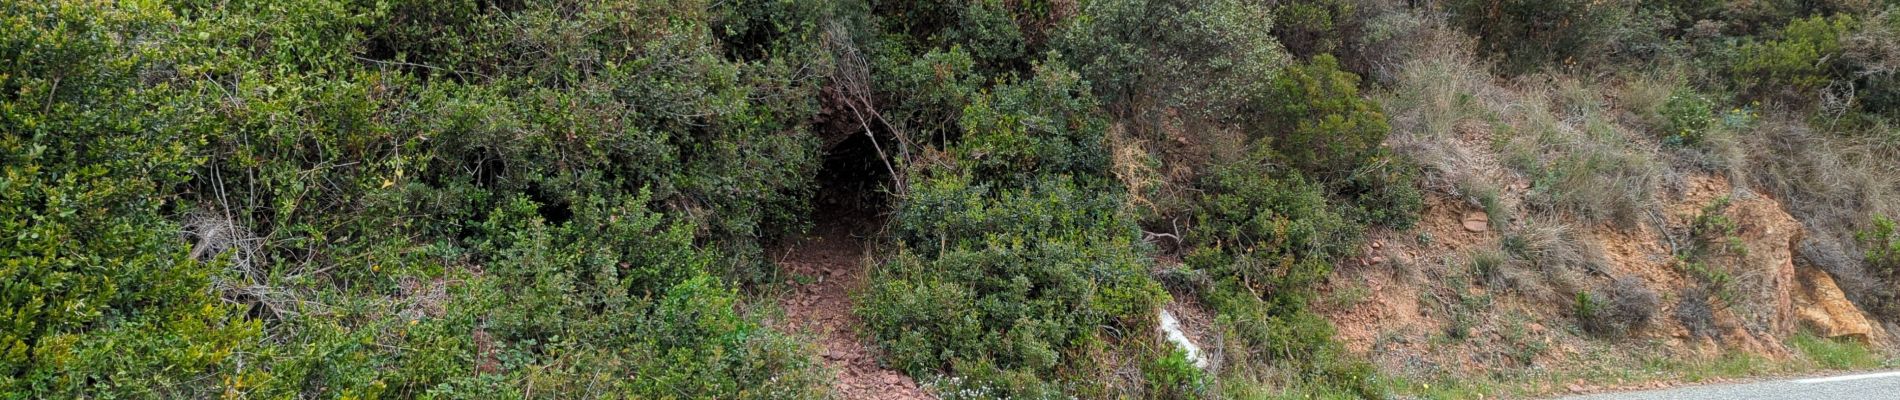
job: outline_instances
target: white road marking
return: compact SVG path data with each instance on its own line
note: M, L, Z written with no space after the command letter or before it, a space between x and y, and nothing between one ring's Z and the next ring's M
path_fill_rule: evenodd
M1845 381L1878 378L1893 377L1900 376L1900 371L1885 372L1856 375L1841 376L1795 380L1795 383L1807 384L1822 383Z

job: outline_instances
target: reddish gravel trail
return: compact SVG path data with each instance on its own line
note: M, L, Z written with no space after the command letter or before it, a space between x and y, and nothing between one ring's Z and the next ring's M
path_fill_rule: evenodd
M788 273L809 278L792 282L790 293L779 300L786 313L784 327L789 331L808 334L818 342L823 362L837 373L833 385L842 399L936 399L919 387L914 380L900 372L881 366L874 345L860 330L860 324L853 312L849 293L863 285L868 272L862 267L864 245L852 235L853 228L843 219L820 220L812 233L784 250L779 266Z

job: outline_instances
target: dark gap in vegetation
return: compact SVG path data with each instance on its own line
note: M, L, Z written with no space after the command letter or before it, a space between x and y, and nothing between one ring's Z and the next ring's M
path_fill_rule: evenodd
M529 188L526 192L536 205L536 212L542 220L551 226L559 226L572 219L574 214L567 199L558 197L558 195L537 184Z
M862 234L864 230L875 227L889 211L891 175L872 138L860 131L828 149L816 178L818 189L814 194L812 215L814 226L850 229L853 234Z
M496 189L500 183L499 176L507 168L504 159L498 155L496 150L484 147L473 153L481 155L480 158L472 160L474 180L477 187L485 189Z

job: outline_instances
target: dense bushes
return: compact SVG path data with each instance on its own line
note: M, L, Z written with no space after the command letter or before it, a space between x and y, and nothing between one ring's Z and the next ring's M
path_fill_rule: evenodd
M1274 24L1273 28L1274 36L1293 56L1308 58L1322 54L1334 54L1346 50L1358 40L1363 17L1359 15L1361 9L1352 0L1324 0L1320 1L1288 1L1275 5L1273 10Z
M27 398L113 395L132 397L212 397L218 386L201 382L240 379L240 353L250 352L261 335L259 323L243 319L243 308L220 300L211 283L232 277L230 260L191 259L189 246L179 239L180 226L167 218L175 186L187 181L202 159L193 152L200 126L198 94L187 85L152 84L161 61L177 49L160 46L135 46L132 39L169 40L178 21L162 10L117 8L108 5L16 3L0 7L0 23L7 33L0 44L0 180L0 250L0 360L0 398Z
M1296 314L1303 311L1311 287L1330 271L1330 256L1345 253L1356 235L1349 232L1355 228L1329 207L1322 191L1296 174L1279 178L1270 170L1255 166L1234 165L1215 172L1205 186L1211 192L1201 199L1192 234L1187 238L1198 247L1186 260L1189 266L1210 276L1225 292L1259 293L1270 315ZM1316 343L1300 343L1296 348L1310 347Z
M1199 119L1223 117L1263 91L1265 80L1287 60L1264 21L1271 21L1270 9L1235 0L1115 0L1085 2L1073 24L1065 29L1053 46L1072 62L1110 112L1140 129L1152 129L1169 110Z
M1362 97L1387 89L1351 73L1379 70L1366 47L1446 21L1468 30L1510 75L1582 63L1606 50L1654 66L1709 66L1721 79L1685 73L1636 112L1665 143L1710 150L1745 133L1755 109L1807 111L1840 131L1888 129L1900 101L1900 13L1855 2L1580 1L1458 0L1429 11L1399 11L1396 2L1177 0L907 2L611 1L545 2L186 1L113 5L66 1L0 5L0 232L0 392L26 397L478 397L527 391L555 397L811 398L826 394L810 349L767 327L747 310L782 280L763 248L806 227L827 141L842 134L872 136L896 181L875 267L857 310L891 365L961 395L1016 397L1238 397L1234 385L1319 385L1361 396L1378 395L1370 369L1332 343L1332 326L1307 306L1335 264L1355 256L1365 230L1410 228L1422 203L1414 161L1387 150L1388 111ZM1655 191L1673 178L1649 138L1625 135L1622 100L1554 74L1501 82L1446 73L1412 100L1456 116L1420 123L1442 142L1488 138L1532 210L1598 222L1642 223ZM1213 310L1226 367L1206 375L1149 334L1154 309L1171 299L1150 274L1198 277L1168 288ZM1606 290L1580 293L1571 308L1589 332L1615 335L1644 326L1660 300L1639 282L1622 280ZM1505 246L1520 258L1580 269L1584 250L1541 251L1528 232L1504 233ZM1867 240L1870 265L1892 272L1891 236L1876 230ZM1562 93L1556 99L1459 89L1474 81ZM1485 208L1499 210L1500 187L1459 186ZM1687 274L1723 283L1724 269L1684 257ZM1518 121L1477 108L1510 101ZM1795 204L1876 203L1869 197ZM1500 211L1492 228L1518 230ZM1690 321L1710 311L1683 306Z
M1354 227L1330 207L1321 188L1308 182L1297 173L1279 173L1256 164L1228 165L1216 171L1203 186L1210 192L1201 198L1196 226L1189 238L1212 249L1231 249L1237 260L1213 274L1286 289L1267 291L1301 293L1298 289L1314 283L1326 273L1329 257L1347 253L1352 243Z
M1793 20L1773 32L1745 40L1735 48L1728 70L1736 76L1736 85L1746 98L1780 100L1795 104L1812 104L1817 116L1831 123L1845 122L1859 124L1873 118L1892 119L1900 115L1893 112L1895 99L1900 97L1900 80L1896 80L1895 71L1900 69L1900 49L1892 45L1900 36L1900 13L1890 9L1880 14L1837 14L1830 16L1817 15Z
M1086 354L1106 345L1101 326L1122 327L1115 331L1142 332L1164 295L1145 272L1150 261L1137 252L1135 229L1115 212L1119 202L1113 195L1089 194L1056 177L1023 189L1003 189L991 194L961 177L922 179L898 216L906 224L929 223L902 231L910 240L878 269L860 310L870 328L891 352L893 364L921 377L948 371L984 382L1004 396L1039 396L1076 390L1077 380L1090 373Z
M1619 64L1688 65L1722 71L1701 87L1732 91L1743 102L1768 100L1818 108L1832 122L1862 123L1864 114L1892 118L1884 104L1892 104L1897 49L1891 45L1897 37L1896 13L1875 2L1843 1L1803 2L1772 1L1730 2L1698 0L1568 1L1458 0L1446 4L1450 22L1482 40L1479 50L1498 60L1503 73L1522 74L1553 66L1581 66L1607 72ZM1578 59L1593 52L1604 56Z
M1453 23L1482 39L1481 50L1502 61L1501 67L1508 72L1517 73L1529 72L1551 63L1576 64L1575 57L1594 54L1609 36L1607 32L1627 10L1622 8L1623 3L1576 0L1453 0L1446 5Z
M1187 274L1209 278L1177 292L1197 297L1220 317L1219 327L1235 334L1228 357L1235 378L1366 390L1367 367L1340 359L1327 322L1305 309L1311 287L1327 274L1333 261L1348 254L1367 223L1404 227L1415 217L1420 197L1413 184L1412 167L1382 149L1388 126L1379 108L1359 97L1358 77L1342 69L1333 53L1352 45L1332 29L1360 24L1351 2L1281 4L1264 10L1221 1L1129 1L1091 3L1063 44L1130 138L1117 152L1141 151L1142 156L1120 161L1155 163L1144 167L1167 171L1150 178L1132 177L1131 189L1151 188L1142 219L1159 230L1178 232ZM1288 58L1268 46L1273 37L1299 40L1292 51L1306 59L1273 72L1254 72ZM1280 17L1269 32L1243 21L1267 19L1262 10ZM1300 372L1290 381L1269 372L1268 364ZM1152 30L1126 31L1144 24L1160 25ZM1133 14L1148 22L1125 22Z
M471 3L179 3L164 7L57 2L6 6L5 85L5 212L13 226L4 244L7 318L0 391L27 396L207 397L219 392L240 396L453 397L523 391L566 397L636 396L808 398L822 393L807 351L740 312L734 285L773 275L759 251L761 239L798 229L817 159L816 143L803 127L816 110L814 82L801 74L820 58L768 38L733 53L720 51L706 4L621 2L481 6ZM723 59L749 52L782 55L772 63Z
M532 370L544 354L572 357L546 366L567 369L569 376L527 376L537 389L572 397L594 397L615 392L636 397L802 398L817 394L818 378L799 346L736 313L737 295L710 273L717 254L693 246L693 226L677 221L666 227L663 216L645 209L645 195L612 200L595 197L576 205L572 221L555 225L538 216L539 205L519 194L505 200L477 228L483 238L471 250L494 257L480 275L461 277L468 290L449 295L441 315L402 316L430 324L411 328L422 332L473 332L493 344L476 342L476 336L431 337L416 334L410 347L423 348L427 344L459 346L461 351L472 351L476 363L490 362L497 371ZM450 372L437 388L422 379L408 380L415 392L478 394L494 383Z
M1900 5L1894 5L1882 12L1865 18L1860 30L1844 39L1844 59L1857 70L1854 75L1859 93L1860 109L1881 115L1891 121L1900 118Z
M1256 103L1265 115L1250 130L1258 144L1270 146L1274 151L1264 158L1287 165L1316 178L1326 185L1327 193L1338 199L1349 215L1364 222L1404 229L1412 226L1422 199L1414 183L1416 169L1409 161L1394 157L1384 144L1390 129L1386 116L1378 104L1361 97L1358 88L1359 76L1342 70L1331 54L1319 54L1309 61L1288 67L1274 79L1264 99Z
M1035 69L1035 78L1024 82L991 87L988 94L975 97L962 109L959 125L963 130L957 143L948 149L950 157L967 164L974 179L1012 186L1024 186L1039 176L1070 176L1076 179L1097 180L1107 175L1108 157L1103 141L1106 124L1078 75L1058 65L1042 65Z
M1120 195L1104 176L1105 152L1100 146L1104 126L1073 73L1053 64L1039 66L1033 79L996 86L965 109L959 124L965 129L961 139L947 148L944 164L920 164L910 172L914 184L891 222L897 251L875 271L859 311L879 342L891 352L893 364L919 377L949 372L972 380L964 383L992 396L1035 397L1082 391L1093 371L1087 355L1104 350L1110 340L1151 340L1141 336L1106 336L1105 332L1141 332L1152 323L1152 312L1166 296L1146 273L1151 262L1143 253L1138 230L1121 207Z
M239 396L458 397L525 391L564 397L802 398L823 395L809 351L743 313L745 285L777 280L760 244L802 228L822 149L813 124L848 95L874 115L857 121L892 146L894 166L910 181L890 225L892 252L875 274L860 311L895 365L918 375L953 375L1002 395L1204 394L1206 380L1144 334L1165 294L1149 276L1151 251L1111 172L1106 137L1111 124L1157 115L1148 105L1195 106L1200 122L1285 126L1259 142L1286 144L1287 157L1268 150L1206 184L1233 198L1207 198L1206 237L1263 247L1263 255L1203 266L1228 281L1312 282L1335 251L1283 245L1275 224L1312 224L1299 240L1336 248L1347 217L1325 211L1334 198L1355 199L1405 186L1403 168L1376 167L1380 114L1356 99L1356 80L1327 58L1285 75L1274 73L1285 58L1267 31L1268 10L1233 1L1015 2L853 4L760 2L180 2L160 5L22 4L5 6L3 175L6 254L0 388L27 396L205 397L220 392ZM1230 324L1258 342L1324 343L1324 321L1298 312L1298 296L1229 298ZM1095 383L1123 365L1150 372L1151 382ZM1170 27L1158 38L1148 24L1154 14ZM1298 271L1271 266L1287 257L1301 259ZM1222 120L1258 107L1246 122ZM1096 365L1110 353L1128 362Z
M1827 84L1838 71L1832 71L1838 63L1826 61L1839 59L1842 50L1841 38L1853 29L1855 22L1851 16L1826 17L1817 16L1793 21L1777 33L1777 40L1751 41L1742 45L1737 51L1737 57L1730 71L1737 76L1740 85L1749 92L1759 96L1792 93L1806 94Z
M1323 186L1306 180L1299 172L1282 170L1251 160L1218 165L1199 187L1206 192L1197 200L1187 242L1191 248L1183 261L1190 270L1210 278L1205 286L1191 288L1201 301L1219 314L1217 325L1234 333L1233 348L1243 350L1226 355L1246 373L1264 374L1263 365L1283 365L1303 372L1289 384L1341 388L1365 396L1374 395L1366 365L1352 362L1332 340L1333 326L1307 308L1317 286L1331 270L1333 261L1353 253L1364 223L1340 213L1348 209L1330 201ZM1253 154L1271 154L1271 149L1259 143Z
M1233 331L1240 354L1228 354L1241 365L1287 365L1304 372L1290 384L1340 388L1365 397L1377 393L1368 383L1369 367L1342 358L1340 349L1331 340L1332 326L1306 308L1315 287L1330 272L1333 262L1355 253L1361 230L1372 224L1406 228L1416 216L1420 200L1407 165L1389 161L1382 143L1388 129L1378 108L1357 96L1356 76L1339 70L1331 55L1322 54L1278 74L1260 104L1263 125L1250 127L1246 156L1216 161L1195 187L1201 192L1188 209L1192 220L1184 237L1188 247L1185 266L1210 278L1206 286L1190 289L1219 316L1220 327ZM1263 372L1246 366L1241 371Z
M1311 62L1290 66L1275 77L1264 97L1258 101L1263 115L1259 125L1250 127L1252 140L1266 139L1287 164L1304 171L1331 178L1341 177L1362 165L1379 150L1390 128L1377 104L1358 96L1358 76L1340 70L1337 60L1331 55L1323 54L1313 58Z

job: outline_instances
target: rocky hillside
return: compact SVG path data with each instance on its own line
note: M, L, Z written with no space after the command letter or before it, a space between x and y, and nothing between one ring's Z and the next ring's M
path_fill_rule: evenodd
M1885 328L1844 295L1832 276L1800 254L1806 230L1773 199L1731 187L1724 179L1703 176L1689 179L1680 200L1663 208L1676 216L1628 230L1602 224L1571 231L1527 231L1552 228L1522 225L1524 220L1494 224L1480 207L1442 199L1430 201L1418 231L1374 234L1362 257L1339 269L1327 282L1321 313L1340 327L1340 339L1350 350L1367 356L1387 372L1420 378L1590 367L1608 362L1635 364L1651 358L1713 359L1740 353L1785 360L1800 353L1789 344L1799 333L1884 347L1894 343ZM1720 244L1728 254L1701 265L1679 258L1681 246L1696 246L1692 233L1699 218L1725 218L1737 222ZM1725 207L1708 208L1734 195Z

